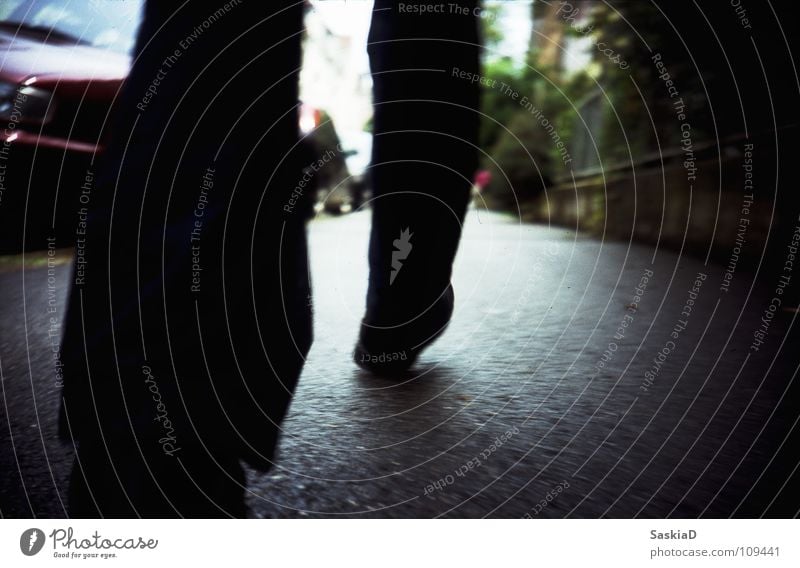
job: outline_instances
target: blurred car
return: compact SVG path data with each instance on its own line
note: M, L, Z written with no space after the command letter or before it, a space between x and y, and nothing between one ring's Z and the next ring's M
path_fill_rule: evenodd
M313 208L315 213L325 212L333 214L347 213L352 209L352 197L350 189L348 167L339 134L332 118L327 112L319 110L306 104L302 104L300 116L300 129L304 140L312 151L305 170L313 175L315 191Z
M324 212L336 215L358 210L369 197L368 188L368 170L371 159L372 134L364 131L337 131L331 118L323 112L320 120L316 122L314 128L304 133L310 142L318 159L324 164L316 174L317 194L314 209L316 213Z
M129 71L144 0L0 0L0 253L73 246L80 212L90 202L94 181L94 163L109 133L109 116L112 103ZM304 103L299 116L301 131L311 131L309 163L338 145L326 138L327 130L318 128L325 114ZM326 177L347 166L338 154L317 181L328 182Z
M3 0L0 4L0 249L4 252L17 252L24 245L26 249L42 248L48 241L62 247L72 245L82 191L90 191L94 173L91 164L101 145L111 103L129 70L131 54L144 0L66 2L62 0Z
M372 133L364 131L343 131L340 135L341 142L349 175L348 184L351 197L351 204L353 211L359 208L372 197L369 193L369 167L371 163L371 156L373 139Z

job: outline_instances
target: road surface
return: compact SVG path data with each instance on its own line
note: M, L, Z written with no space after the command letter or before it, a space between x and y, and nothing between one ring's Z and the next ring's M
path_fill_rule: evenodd
M777 293L779 272L738 265L724 290L725 267L650 246L593 239L563 228L520 224L511 216L470 210L455 270L456 312L447 333L421 357L412 374L400 381L376 378L358 369L350 360L366 289L368 213L315 220L310 225L316 338L285 425L276 468L266 476L248 472L252 517L509 517L513 518L797 516L799 464L796 309L768 309ZM62 251L47 264L47 255L6 258L0 264L0 369L2 373L0 513L5 517L64 517L65 490L72 450L55 439L55 420L59 394L52 356L51 317L62 318L71 258Z

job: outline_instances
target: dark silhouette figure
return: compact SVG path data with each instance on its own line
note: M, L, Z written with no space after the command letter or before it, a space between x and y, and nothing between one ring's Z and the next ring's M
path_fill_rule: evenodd
M299 139L297 113L303 2L227 2L147 3L132 70L115 104L110 144L99 166L83 242L79 245L62 347L65 385L61 416L61 435L78 446L69 494L71 516L244 517L245 481L240 459L261 471L270 469L281 425L312 340L305 228L308 195L294 191L308 163L307 147ZM369 363L368 368L389 372L410 365L419 353L446 325L453 307L450 275L477 158L477 86L454 75L453 68L477 73L479 52L473 2L458 14L403 14L392 2L378 0L374 11L369 50L375 87L375 138L372 177L374 195L367 308L357 352L377 361L388 353L406 353L402 364ZM407 228L411 246L393 280L393 243Z
M479 53L475 2L441 5L444 11L424 14L401 13L398 5L387 0L376 1L368 45L374 88L374 147L371 174L374 189L373 216L369 252L370 273L366 312L354 358L360 365L384 373L402 371L413 363L420 351L443 331L452 313L453 299L450 277L474 173L477 168L478 84L462 78L479 73Z

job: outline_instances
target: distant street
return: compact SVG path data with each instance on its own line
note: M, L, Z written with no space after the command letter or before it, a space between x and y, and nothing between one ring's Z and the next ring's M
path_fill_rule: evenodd
M413 374L401 382L377 378L359 370L349 359L363 310L369 213L314 220L309 226L314 291L315 341L288 417L276 467L269 475L250 474L250 512L257 517L340 516L395 517L597 517L796 516L799 508L798 365L796 310L775 309L756 352L752 347L779 280L773 269L753 284L753 273L740 263L726 293L720 289L725 267L648 246L592 239L563 228L518 224L512 217L470 210L454 276L457 312L446 334L420 358ZM22 265L21 257L0 261L0 372L2 376L0 443L0 513L5 517L61 517L72 448L55 440L58 389L53 360L50 317L62 318L71 264L64 252L52 258L48 285L47 254L35 253Z

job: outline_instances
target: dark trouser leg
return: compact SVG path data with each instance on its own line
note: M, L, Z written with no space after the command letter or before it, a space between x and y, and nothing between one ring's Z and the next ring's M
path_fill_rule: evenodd
M140 439L138 445L129 437L106 435L105 441L87 438L83 440L75 458L69 487L70 517L75 518L180 518L243 518L247 515L244 503L245 475L236 455L218 450L210 452L202 448L183 447L175 456L164 453L158 445Z
M447 292L477 159L479 85L462 77L479 72L479 50L475 2L460 2L458 11L445 4L446 14L407 14L398 12L400 6L387 0L376 1L369 40L369 50L374 86L374 145L371 175L374 193L372 226L369 252L370 274L365 323L371 331L362 331L362 341L373 342L371 350L415 349L449 319L449 311L435 306ZM377 328L393 328L383 334Z
M79 437L82 472L76 468L70 508L78 515L215 516L240 515L243 510L240 457L264 471L269 468L283 419L311 341L304 218L283 211L302 172L296 149L302 4L283 2L148 2L135 64L120 96L111 140L92 195L85 241L85 274L80 285L72 288L62 350L65 384L62 435ZM99 503L86 502L90 493Z

